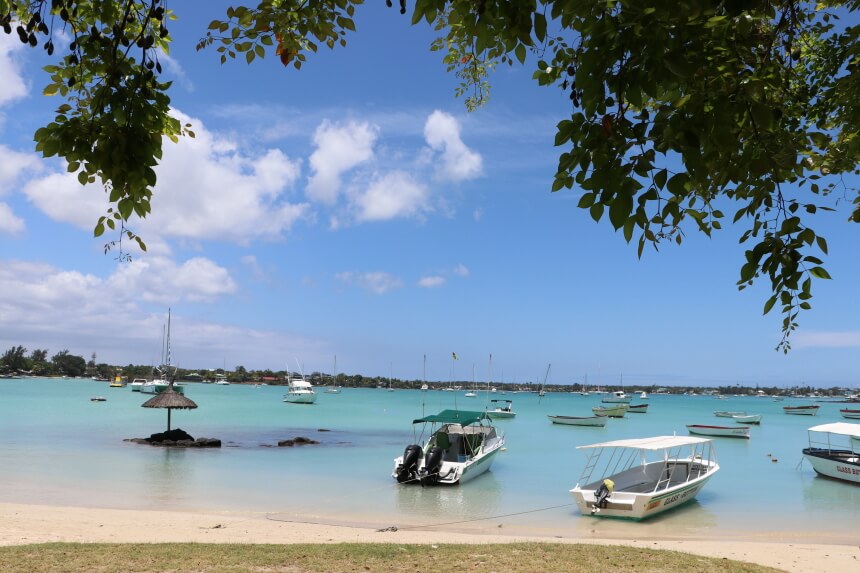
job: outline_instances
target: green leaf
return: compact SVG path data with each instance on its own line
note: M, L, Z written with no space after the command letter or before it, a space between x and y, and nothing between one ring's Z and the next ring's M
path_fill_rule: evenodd
M775 304L777 300L777 296L773 294L766 302L764 306L763 315L764 315L768 314Z
M527 53L526 48L523 44L518 44L514 51L517 58L521 64L525 63Z
M812 276L821 279L830 279L832 278L826 270L822 267L814 267L808 271Z

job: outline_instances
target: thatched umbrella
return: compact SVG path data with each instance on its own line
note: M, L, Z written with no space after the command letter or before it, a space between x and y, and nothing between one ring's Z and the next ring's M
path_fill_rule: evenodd
M173 389L174 381L175 380L171 379L168 388L142 404L142 407L153 408L166 408L168 412L167 421L167 431L170 431L172 409L193 409L198 407L194 401L177 392Z

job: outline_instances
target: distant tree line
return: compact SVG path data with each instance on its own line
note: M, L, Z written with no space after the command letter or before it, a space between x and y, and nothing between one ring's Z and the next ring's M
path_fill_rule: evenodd
M0 374L26 374L36 376L67 376L71 377L90 376L112 380L117 376L132 380L136 378L152 378L153 365L132 365L120 366L98 363L94 352L88 362L80 356L70 354L68 350L61 350L50 358L48 349L36 349L28 353L27 349L19 345L6 350L0 358ZM817 388L806 384L787 387L765 386L745 386L736 384L716 387L652 385L600 386L603 391L612 392L620 389L630 393L646 392L652 394L659 391L671 394L755 395L762 392L768 395L809 395L815 393L822 396L840 396L852 390L844 387ZM284 370L274 371L269 369L249 370L240 365L231 372L221 368L210 370L176 369L176 381L213 382L216 375L223 376L231 383L266 383L272 385L287 385L290 372ZM352 388L375 388L418 389L426 381L341 373L334 375L314 371L305 378L314 386L338 386ZM543 384L529 382L519 383L456 381L445 382L429 381L428 386L432 389L455 387L485 391L491 386L500 391L536 391L541 388L548 392L581 392L595 389L581 384Z

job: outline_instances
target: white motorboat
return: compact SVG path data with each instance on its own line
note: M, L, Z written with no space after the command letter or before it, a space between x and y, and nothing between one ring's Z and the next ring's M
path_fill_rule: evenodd
M783 406L783 410L785 414L802 415L809 415L813 416L816 415L820 407L819 405L806 405L802 406Z
M735 416L744 416L748 413L744 411L714 411L714 415L717 417L724 417L731 418Z
M552 415L548 415L548 417L553 424L583 426L604 427L608 419L608 416L574 416Z
M494 399L490 401L492 409L488 409L486 412L488 417L492 419L508 419L513 418L517 415L512 409L512 400L502 400Z
M638 404L632 405L632 404L628 406L627 413L647 413L647 411L649 404Z
M588 460L578 483L571 491L581 514L641 520L677 507L693 499L706 483L719 469L712 440L688 436L659 436L657 437L619 440L577 447L588 450Z
M641 391L643 392L640 392L639 398L643 400L648 399L649 399L649 397L645 391Z
M142 386L148 381L144 378L135 378L129 385L131 391L140 392Z
M316 394L311 384L307 382L302 374L291 373L287 372L288 386L288 392L283 397L283 402L298 404L313 404L316 399Z
M619 403L628 404L632 400L632 396L628 395L624 392L620 390L612 392L612 395L607 396L601 399L601 402L606 403Z
M417 443L406 446L403 455L394 460L394 469L392 475L399 483L429 485L443 484L450 485L464 483L489 470L497 453L502 450L506 439L489 423L487 412L444 410L437 414L414 420L413 424L415 428L421 427L420 436L416 436ZM429 435L428 440L419 445L426 431Z
M686 426L689 432L693 434L720 437L749 438L749 428L742 426L720 426L708 425L692 424Z
M761 423L762 414L752 414L748 415L736 415L732 416L733 420L738 423L751 424L755 424L757 425Z
M325 389L324 393L329 394L337 394L341 393L341 388L339 387L329 387Z
M843 418L850 419L860 419L860 409L840 409L840 414Z
M420 391L425 392L426 392L429 390L429 386L425 383L424 382L420 388Z
M623 418L628 410L628 404L619 403L612 406L603 407L599 406L592 408L593 413L599 416L605 416L617 418Z
M809 447L802 450L804 458L808 460L819 475L850 482L856 484L860 484L860 424L844 422L838 422L815 426L808 429L809 441Z
M220 374L216 373L215 375L215 379L214 384L219 385L229 385L230 383L227 379L226 375L224 374Z

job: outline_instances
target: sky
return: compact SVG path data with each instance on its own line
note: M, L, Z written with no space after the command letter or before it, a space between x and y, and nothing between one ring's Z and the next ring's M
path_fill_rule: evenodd
M378 2L360 7L347 47L311 55L301 71L283 67L273 53L249 66L241 59L221 65L215 50L194 50L211 19L222 17L229 2L177 3L170 55L162 58L175 116L192 124L196 137L165 143L150 215L129 225L149 246L146 253L130 248L130 263L104 253L105 237L93 238L93 226L109 205L100 186L80 186L61 160L44 160L34 152L33 132L51 120L60 100L43 96L45 51L23 47L15 35L0 37L0 352L15 345L69 352L112 364L159 364L164 327L170 310L172 364L191 369L235 368L337 372L411 379L481 381L663 385L858 386L860 359L860 269L857 264L858 226L846 223L851 198L832 198L838 212L817 217L815 228L831 246L824 264L835 280L814 282L813 310L802 313L788 355L774 350L781 339L781 314L761 314L770 286L763 280L739 293L736 284L743 261L742 225L729 225L709 239L689 229L684 245L647 249L642 259L606 221L597 225L578 205L580 190L550 191L559 150L553 146L556 122L571 115L571 103L558 89L537 87L530 67L499 67L492 76L491 102L472 114L453 94L458 82L429 47L435 33Z

